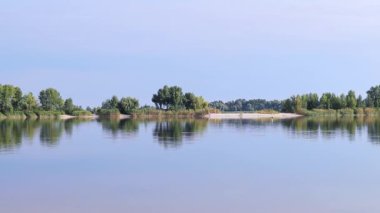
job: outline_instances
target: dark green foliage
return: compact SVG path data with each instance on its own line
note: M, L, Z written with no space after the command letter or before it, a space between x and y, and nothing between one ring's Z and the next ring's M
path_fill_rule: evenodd
M83 116L91 116L92 114L92 112L84 110L76 110L78 111L74 111L70 114L74 116L80 116L78 117Z
M99 109L97 112L97 116L98 114L101 119L118 119L120 116L120 111L117 109Z
M353 109L357 107L358 101L356 98L356 95L354 91L350 90L348 93L348 95L346 97L346 103L348 108L352 108Z
M71 115L75 109L76 108L73 103L73 101L70 97L69 99L66 99L64 103L63 109L65 113Z
M114 96L110 99L109 99L102 103L102 107L100 108L105 109L117 109L118 107L119 100L118 100L117 96Z
M52 88L48 88L48 89L40 91L39 98L42 109L48 111L53 111L62 110L64 103L63 99L61 97L60 93L56 90Z
M7 113L15 111L20 110L20 104L22 97L22 92L20 89L20 88L12 86L13 85L0 85L0 112L5 113Z
M42 111L37 111L35 112L37 115L39 119L46 119L59 118L59 116L64 114L64 112L60 111L46 111L40 110Z
M122 98L118 103L118 107L119 111L123 114L130 114L134 111L139 108L139 101L137 99L129 97L125 97L127 98Z
M19 104L20 110L25 111L32 111L37 109L38 105L37 101L33 94L32 93L28 93L28 94L23 96Z
M223 111L231 111L229 112L238 111L257 111L266 109L270 109L278 111L282 111L282 105L281 101L273 100L275 101L267 101L263 99L257 99L249 100L241 99L237 99L237 100L224 103L224 102L220 101L210 102L209 107L217 109Z
M370 107L380 107L380 84L379 86L371 87L367 92L368 97L367 98L367 106Z
M177 86L170 87L168 86L164 86L164 87L158 90L156 94L154 94L152 98L152 102L154 103L157 109L176 110L187 109L192 110L205 109L208 107L208 103L202 98L204 97L197 96L192 93L189 93L183 94L182 88L181 88Z
M202 98L204 97L198 97L196 96L192 93L186 93L183 98L183 103L185 108L189 110L193 110L204 109L208 107L208 103Z

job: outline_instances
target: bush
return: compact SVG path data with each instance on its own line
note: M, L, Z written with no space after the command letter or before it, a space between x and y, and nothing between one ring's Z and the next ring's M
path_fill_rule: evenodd
M98 114L99 118L104 119L116 119L120 118L120 111L117 109L100 109L97 112L97 116Z
M302 109L297 111L298 114L306 116L315 116L332 117L337 116L337 111L332 109L316 109L310 110Z
M355 115L360 116L364 116L365 114L364 108L356 108L354 111Z
M346 108L338 110L338 114L342 116L354 116L354 110L350 108Z
M61 117L59 116L64 114L64 112L60 111L39 111L35 112L37 115L39 119L47 119L57 118Z
M82 110L76 110L78 111L73 111L72 114L74 116L80 116L78 117L83 116L92 116L92 113L90 111Z
M155 109L147 108L142 108L132 113L132 117L135 118L149 119L166 118L202 118L206 115L210 113L219 113L220 111L215 109L211 109L193 110L167 110L169 111Z

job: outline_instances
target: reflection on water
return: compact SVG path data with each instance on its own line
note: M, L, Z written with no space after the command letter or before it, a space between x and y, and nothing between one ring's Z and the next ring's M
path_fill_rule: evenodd
M153 135L158 141L161 145L167 148L170 147L177 147L181 146L184 139L188 141L192 140L195 136L201 134L206 130L207 126L207 120L188 120L184 121L178 120L173 120L171 121L156 121L155 127L153 131Z
M97 121L75 120L48 120L44 121L30 120L19 121L15 120L0 120L0 151L13 150L22 146L23 142L30 141L37 138L41 145L53 147L58 145L62 137L66 136L75 135L74 126L78 126L84 123L94 122L98 124L104 132L112 136L112 138L125 138L137 135L141 129L148 131L159 144L166 148L181 146L185 140L185 142L193 141L197 136L201 137L203 133L207 131L207 127L217 128L233 128L241 130L250 129L260 132L260 129L279 127L294 136L312 139L320 138L325 139L334 138L339 136L346 137L350 140L354 140L356 135L367 134L369 143L380 144L380 118L349 117L344 118L302 118L279 121L265 120L232 120L218 121L196 120L177 120L155 121L121 120L102 120ZM88 128L95 128L91 126Z
M98 120L98 122L102 125L102 129L106 132L111 134L114 138L118 137L119 135L123 136L128 135L133 135L137 133L139 129L139 122L136 120L128 119L118 120L114 120L110 119L112 120Z
M0 120L0 150L3 151L12 150L22 145L22 141L32 141L38 134L41 145L49 146L49 147L57 145L63 135L71 135L73 132L73 126L78 125L85 121L77 120L45 120L41 121L33 120Z

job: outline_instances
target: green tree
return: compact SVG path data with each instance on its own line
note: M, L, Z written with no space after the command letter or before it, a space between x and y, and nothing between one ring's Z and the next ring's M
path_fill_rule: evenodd
M37 100L36 99L32 93L28 93L28 94L23 96L20 102L20 110L25 111L31 111L35 110L38 106Z
M185 108L188 109L196 109L196 107L197 97L192 93L185 93L183 101L184 103Z
M208 107L208 103L202 96L198 96L196 99L195 109L207 109Z
M322 95L320 99L320 108L325 109L331 109L332 107L331 99L332 99L333 94L331 93L326 93L322 94Z
M76 110L76 106L74 104L72 99L70 98L69 98L65 100L64 104L63 109L65 113L70 115Z
M56 90L52 88L49 88L45 90L40 91L39 98L41 105L42 109L50 111L61 110L63 106L64 102L62 98L61 97L60 93Z
M282 111L285 112L294 113L295 111L295 104L291 98L289 98L284 101L283 102L282 107Z
M311 93L306 96L307 98L307 109L310 110L317 108L319 105L319 99L318 94L314 93Z
M367 91L367 98L368 106L371 107L380 107L380 84L379 86L375 86L370 88L371 89Z
M339 98L340 98L340 105L341 105L340 109L348 107L347 106L346 98L345 94L341 94Z
M139 101L137 99L130 97L126 97L121 99L118 104L118 108L120 112L126 114L130 114L135 110L139 108Z
M366 104L361 95L359 95L357 99L357 106L359 107L363 107L361 108L366 107Z
M346 98L346 103L348 108L356 108L357 106L357 100L356 95L354 91L350 90L347 95Z
M109 99L102 103L102 107L100 108L105 109L116 109L118 108L119 100L117 97L118 96L114 96L110 99Z
M0 85L0 111L4 113L7 113L12 112L16 110L20 110L20 104L22 97L22 92L20 88L12 86L13 85Z
M170 96L169 100L169 104L171 108L172 109L177 110L181 108L182 108L183 104L183 93L181 88L177 86L172 86L174 87L170 87L169 92Z

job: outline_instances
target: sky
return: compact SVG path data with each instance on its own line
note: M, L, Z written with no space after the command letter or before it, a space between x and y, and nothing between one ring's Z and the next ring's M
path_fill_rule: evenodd
M294 94L313 92L322 93L327 91L342 93L352 89L363 95L372 86L380 84L380 1L376 0L244 0L194 0L190 1L168 0L140 0L136 1L122 0L63 0L59 1L43 0L1 0L0 5L0 84L14 84L37 95L40 90L50 87L58 89L64 98L72 97L77 104L84 106L96 106L113 95L137 97L142 104L150 104L151 95L164 85L179 85L187 92L193 92L210 100L228 100L242 98L284 99Z

